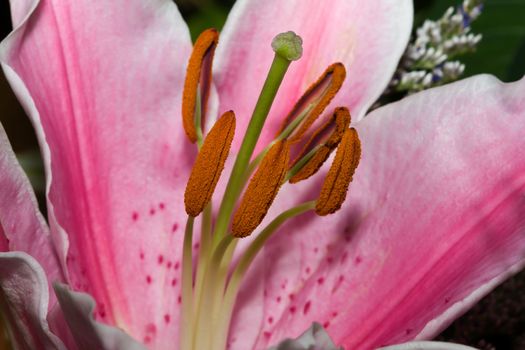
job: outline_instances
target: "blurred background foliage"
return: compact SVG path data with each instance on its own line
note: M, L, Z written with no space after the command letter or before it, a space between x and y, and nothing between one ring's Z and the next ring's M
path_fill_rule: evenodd
M525 75L525 0L485 0L483 15L472 24L472 31L484 35L476 53L462 56L461 60L466 64L465 77L481 73L493 74L503 81L514 81ZM525 350L525 272L522 272L487 297L472 311L456 322L442 335L442 340L452 340L477 346L482 349ZM27 172L41 199L43 198L44 178L36 138L29 122L1 73L0 74L0 120L6 131L23 166ZM175 0L188 24L193 40L204 29L211 27L221 29L235 0ZM439 19L448 7L458 5L461 0L415 0L415 29L426 19ZM0 38L4 38L11 30L8 0L0 0ZM0 331L0 348L2 348L2 335Z

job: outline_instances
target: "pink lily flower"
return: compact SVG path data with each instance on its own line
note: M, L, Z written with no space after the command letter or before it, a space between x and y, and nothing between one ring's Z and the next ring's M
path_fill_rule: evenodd
M208 113L213 120L218 111L235 110L238 125L231 152L236 153L271 62L270 42L277 33L293 30L304 39L304 56L290 66L264 127L258 149L272 140L288 111L312 82L333 62L343 62L348 78L329 107L348 106L362 144L362 157L345 203L337 214L323 217L307 214L284 225L266 245L250 269L237 300L228 339L229 349L264 349L290 337L297 337L315 321L321 323L335 343L350 349L370 349L417 339L430 339L494 287L525 264L525 79L507 85L490 76L479 76L424 92L364 115L386 86L408 41L412 25L412 1L405 0L256 1L238 0L223 30L216 54ZM11 339L18 349L178 349L181 317L181 262L185 221L184 192L197 150L186 139L180 116L183 87L191 46L188 30L175 5L169 0L116 0L110 1L10 0L14 30L0 45L0 62L7 77L34 124L41 146L47 177L47 223L40 214L32 190L11 149L5 133L0 129L0 309L9 322ZM316 199L327 167L311 181L283 187L267 215L269 219L305 200ZM67 283L74 291L57 284L58 305L52 283Z

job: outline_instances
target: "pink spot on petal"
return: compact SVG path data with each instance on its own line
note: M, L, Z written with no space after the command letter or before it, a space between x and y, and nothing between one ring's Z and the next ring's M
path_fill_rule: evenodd
M311 302L309 301L307 301L304 306L303 308L303 312L305 315L309 312L311 304Z
M362 261L362 258L359 256L357 256L354 261L355 265L359 265Z
M149 275L147 275L146 278L146 282L149 284L153 283L152 282L152 277Z
M159 255L158 258L158 263L159 265L163 263L164 259L163 255Z
M164 320L166 324L170 323L171 318L169 314L165 314L164 316Z
M159 208L160 210L164 210L165 208L165 204L161 202L160 204L159 202Z
M330 326L330 322L328 321L326 321L323 325L323 326L325 329L329 327Z
M269 339L271 337L272 333L267 331L266 330L263 334L265 338Z
M172 267L172 262L170 261L167 262L167 267L168 269Z
M273 322L273 317L269 316L271 317L268 317L268 323L272 324Z
M176 223L175 222L172 226L172 230L171 228L172 233L175 233L178 229L178 224Z
M176 286L177 284L177 280L175 277L173 280L172 278L171 284L172 286Z
M294 314L296 311L296 307L295 306L291 306L289 309L290 313Z
M139 217L139 214L137 212L133 212L132 215L132 219L133 221L137 221Z
M323 277L319 277L317 280L317 282L320 286L321 285L324 283L324 279Z
M151 208L149 212L149 213L151 216L155 215L156 212L154 208Z

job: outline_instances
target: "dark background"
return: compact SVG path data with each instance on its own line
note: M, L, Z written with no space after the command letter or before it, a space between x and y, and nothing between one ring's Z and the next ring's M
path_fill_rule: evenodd
M482 34L483 38L476 53L459 58L466 64L465 76L483 73L493 74L503 81L512 81L521 78L525 73L525 0L486 0L483 15L471 25L473 32ZM458 320L440 336L440 340L455 341L485 349L512 350L525 350L525 271L504 284L480 302L474 309ZM10 90L1 72L0 74L0 119L22 164L41 198L44 187L44 178L37 143L31 125ZM210 27L221 28L235 0L175 0L189 26L193 39L203 30ZM459 5L461 0L433 0L427 1L415 0L415 26L419 26L425 19L438 19L448 7ZM0 38L4 38L10 32L9 5L7 0L0 0Z

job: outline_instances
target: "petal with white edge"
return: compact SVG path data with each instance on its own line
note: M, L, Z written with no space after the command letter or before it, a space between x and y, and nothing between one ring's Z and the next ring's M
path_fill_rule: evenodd
M61 310L79 349L121 350L143 350L147 349L120 329L108 326L99 322L94 319L95 302L93 298L86 293L76 292L73 291L66 285L58 283L53 285L59 301Z
M44 269L50 281L60 281L64 278L60 264L57 257L57 253L52 243L48 227L39 210L37 201L29 180L17 160L2 126L0 124L0 171L1 175L0 180L0 251L23 251L35 258ZM51 296L51 304L54 304L54 296Z
M46 319L49 299L48 286L45 273L42 268L35 259L23 252L0 253L0 311L7 320L10 340L16 349L25 350L41 349L46 350L67 350L59 339L51 333Z

